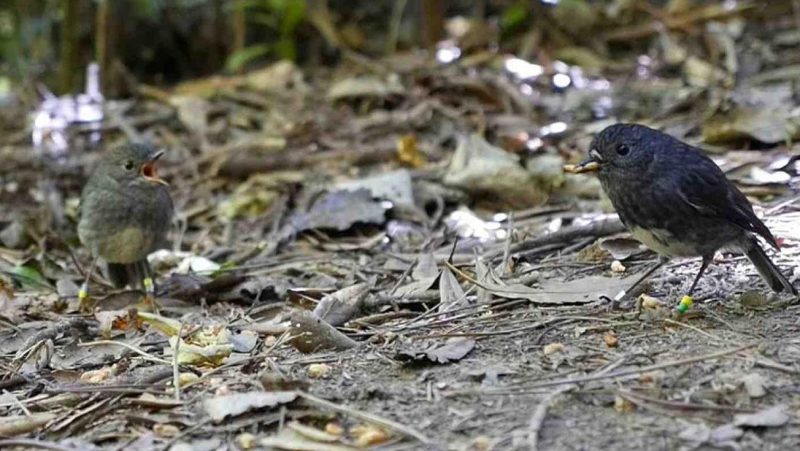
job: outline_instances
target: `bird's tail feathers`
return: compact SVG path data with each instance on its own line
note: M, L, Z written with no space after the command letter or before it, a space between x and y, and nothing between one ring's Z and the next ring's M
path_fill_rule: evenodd
M754 265L761 276L775 292L779 292L786 290L797 297L798 291L783 274L777 266L776 266L754 238L746 251L746 255Z

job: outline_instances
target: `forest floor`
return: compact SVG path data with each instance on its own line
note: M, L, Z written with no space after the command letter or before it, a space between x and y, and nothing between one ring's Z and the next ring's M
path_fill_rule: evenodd
M0 449L138 449L205 450L232 449L524 449L800 449L800 329L797 299L771 294L749 262L740 255L721 254L700 282L691 311L679 315L674 308L699 268L699 259L675 259L619 306L608 301L657 259L627 234L591 176L564 174L561 166L581 160L594 133L621 119L646 123L704 148L748 196L783 247L773 258L796 285L800 276L800 207L795 189L798 175L793 75L771 64L731 87L720 64L632 59L595 72L557 62L541 65L490 51L446 65L404 53L381 61L354 57L339 69L307 72L286 61L242 75L195 80L169 89L140 85L131 100L80 100L103 114L101 121L31 130L24 102L4 112L0 214ZM177 210L169 248L150 256L159 283L157 312L137 292L113 290L99 273L92 281L92 311L82 311L75 295L91 257L76 239L75 222L80 189L102 149L129 140L151 140L167 150L161 165ZM63 105L53 100L45 114L58 114Z

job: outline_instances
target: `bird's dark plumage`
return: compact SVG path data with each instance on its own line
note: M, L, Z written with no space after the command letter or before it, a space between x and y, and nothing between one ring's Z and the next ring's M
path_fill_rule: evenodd
M741 191L727 179L718 166L698 149L662 132L638 124L616 124L605 129L594 138L590 150L590 162L595 163L602 186L622 220L634 236L655 251L664 256L701 256L708 262L718 249L743 251L754 264L762 276L775 291L787 290L795 295L797 291L766 255L754 235L759 235L770 245L777 249L779 244L764 223L756 216L750 203Z
M107 264L109 279L118 287L141 282L144 277L149 277L150 269L145 258L156 249L165 247L173 210L173 204L164 182L157 178L154 167L155 160L161 155L153 146L142 144L129 144L114 149L102 157L98 165L90 176L82 192L78 233L82 243L89 248L94 256L102 258Z

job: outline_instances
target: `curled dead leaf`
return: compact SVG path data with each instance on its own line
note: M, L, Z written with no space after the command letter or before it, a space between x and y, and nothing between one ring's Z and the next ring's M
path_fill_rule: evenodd
M387 442L392 436L384 429L372 424L355 425L350 431L356 443L360 447L365 447L377 445Z
M317 363L307 366L307 375L311 378L317 379L324 378L329 376L332 370L330 366L324 363Z
M609 332L605 333L603 339L607 347L612 348L614 348L618 346L619 342L619 340L616 334L612 331L607 331Z
M564 344L557 342L553 342L555 343L550 343L546 344L543 348L543 353L547 356L552 354L564 352L565 348Z

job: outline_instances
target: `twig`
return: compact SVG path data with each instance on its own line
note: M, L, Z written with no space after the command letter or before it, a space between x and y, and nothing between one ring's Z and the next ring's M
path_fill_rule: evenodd
M6 391L8 390L3 390L4 395L12 400L14 405L20 409L24 414L26 416L30 417L31 413L19 400L13 393Z
M511 269L509 264L511 248L511 243L513 238L514 224L514 217L513 212L509 212L506 230L507 230L507 234L503 250L503 258L501 267L500 276L506 277Z
M697 22L702 22L720 19L730 16L739 15L744 11L754 7L756 3L750 2L740 2L731 8L724 7L722 4L712 4L689 11L685 14L675 18L667 17L662 20L654 20L649 23L615 30L602 38L607 42L614 41L629 41L643 38L655 34L665 26L670 29L682 29L690 26Z
M387 54L391 54L396 51L398 38L404 12L407 4L407 0L396 0L393 4L392 12L390 17L388 34L386 40L386 48L385 50Z
M173 382L174 396L176 401L181 401L180 388L180 375L178 359L180 344L182 340L182 333L183 325L181 322L178 332L176 336L176 341L173 352L172 366L173 376Z
M635 400L646 402L670 409L694 411L700 411L707 410L721 412L748 413L753 413L755 409L739 408L731 406L724 406L712 404L702 404L663 400L646 396L626 390L619 390L617 394L630 401L636 403Z
M558 396L574 388L571 386L564 386L554 391L545 397L537 406L529 421L528 436L528 449L531 451L538 451L538 437L547 413L547 411L555 399Z
M392 429L403 434L414 438L424 444L429 444L433 441L426 436L412 428L388 419L371 414L352 409L340 404L336 404L317 397L305 392L299 391L298 395L311 403L348 415Z
M163 364L172 365L172 362L152 356L144 351L126 343L113 341L114 340L98 340L98 341L79 343L78 346L84 346L109 345L115 345L124 347L144 357L145 359Z
M598 237L610 235L624 231L625 227L616 215L612 215L586 225L565 227L555 232L530 240L512 245L510 249L510 253L514 254L537 248L541 246L562 243L567 243L579 238ZM482 256L486 259L493 259L501 256L505 253L505 249L501 248L496 250L488 252Z
M492 390L482 390L477 393L484 394L499 394L518 393L523 390L530 390L567 384L579 384L593 381L618 378L657 370L725 357L757 346L759 343L751 343L739 347L714 353L708 354L660 363L633 369L623 370L611 373L603 374L595 374L587 376L568 379L559 379L537 383L529 385ZM460 394L471 393L471 391L463 391L455 394ZM515 388L518 390L510 390Z
M664 321L666 323L682 327L692 330L701 334L707 337L715 340L722 341L719 337L707 332L700 329L698 327L668 318L665 318Z
M14 438L16 439L10 439L0 440L0 448L13 447L22 447L35 448L56 451L75 451L75 448L63 446L53 442L36 440L37 439Z
M391 145L387 145L358 149L345 149L320 152L282 152L270 155L261 156L249 155L233 155L223 163L219 170L219 175L229 177L245 177L257 172L267 172L290 168L296 170L315 165L335 162L339 164L361 165L384 162L393 159L397 153L393 142Z

